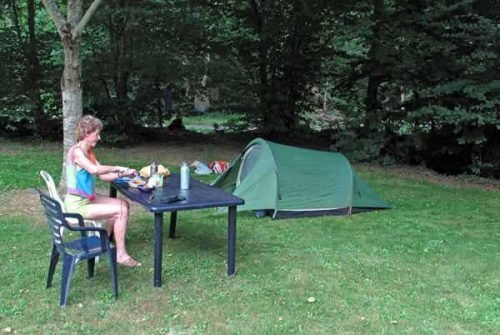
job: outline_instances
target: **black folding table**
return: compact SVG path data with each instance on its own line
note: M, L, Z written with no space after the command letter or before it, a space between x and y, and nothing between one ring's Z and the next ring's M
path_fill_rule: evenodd
M139 204L154 214L154 287L161 287L162 263L163 233L163 216L165 212L170 212L170 226L169 237L174 239L177 220L177 212L187 210L221 207L228 207L228 266L227 271L228 275L234 275L235 271L235 254L236 230L237 206L244 204L244 200L225 191L190 178L190 188L187 190L180 190L180 179L178 174L174 174L165 178L163 187L159 187L150 192L144 192L132 187L125 183L115 181L111 183L110 192L110 197L116 197L118 191L128 199Z

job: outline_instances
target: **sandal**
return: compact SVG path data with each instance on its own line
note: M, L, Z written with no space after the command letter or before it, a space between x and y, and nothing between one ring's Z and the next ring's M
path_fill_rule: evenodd
M122 262L118 262L118 264L128 267L137 267L142 265L143 264L139 262L134 259L130 256L129 257L125 259L126 260Z

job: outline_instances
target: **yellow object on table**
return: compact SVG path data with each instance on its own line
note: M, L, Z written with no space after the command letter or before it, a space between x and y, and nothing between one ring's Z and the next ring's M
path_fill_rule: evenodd
M149 178L151 177L150 173L151 169L151 166L149 165L140 169L139 173L141 177L145 178ZM171 174L169 170L164 166L160 164L159 166L158 164L158 170L157 174L163 177L166 177L170 175Z

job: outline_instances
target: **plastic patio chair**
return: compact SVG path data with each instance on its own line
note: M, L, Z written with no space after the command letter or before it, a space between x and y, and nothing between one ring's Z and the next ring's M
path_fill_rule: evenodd
M66 306L70 289L70 285L77 265L80 261L88 260L88 276L90 280L94 275L95 257L106 254L108 255L113 293L116 300L118 297L118 289L117 270L116 249L109 241L106 229L101 227L92 227L84 226L84 221L81 215L74 213L63 213L60 203L43 192L39 190L40 200L46 216L53 242L46 288L52 287L52 280L60 255L62 258L62 274L60 300L60 307ZM62 232L66 229L72 231L80 232L79 238L75 238L71 239L63 236ZM77 227L68 223L68 217L78 222ZM88 235L87 232L97 232L100 234Z
M41 170L39 174L45 182L50 196L59 203L63 211L66 212L65 206L57 190L53 179L51 175L45 170ZM86 226L103 227L102 221L94 220L84 219L84 221ZM79 223L72 219L67 220L70 224L75 225Z

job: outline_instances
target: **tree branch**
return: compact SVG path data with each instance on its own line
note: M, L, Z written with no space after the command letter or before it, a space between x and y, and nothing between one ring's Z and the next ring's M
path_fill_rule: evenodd
M102 1L103 0L94 0L93 2L84 15L80 21L77 26L73 31L72 33L72 37L73 39L78 38L85 27L94 13L95 12Z
M54 0L42 0L43 3L49 15L55 24L56 28L58 32L61 37L63 36L63 28L66 23L66 20L65 20L63 15Z

